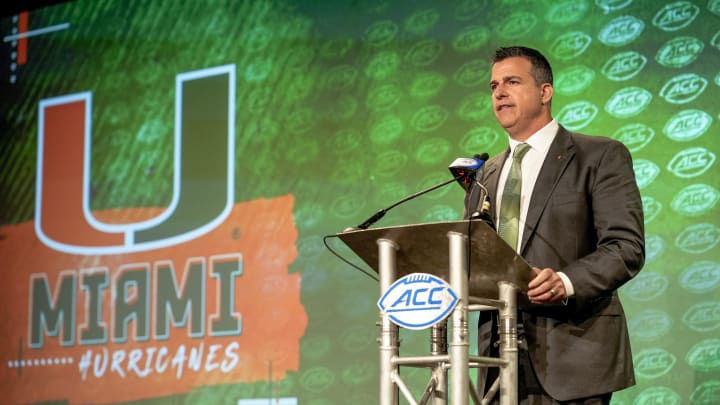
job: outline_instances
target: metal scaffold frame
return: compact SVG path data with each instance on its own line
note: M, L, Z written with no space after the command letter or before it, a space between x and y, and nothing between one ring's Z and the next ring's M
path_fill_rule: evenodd
M413 405L431 404L436 405L467 405L470 397L476 405L488 404L499 388L501 405L517 404L517 336L516 321L517 305L516 298L517 288L506 282L498 282L500 300L495 300L470 297L468 291L467 235L452 232L448 234L450 252L449 275L451 288L458 293L458 302L450 317L451 330L448 354L447 345L447 320L431 327L431 353L427 356L417 356L401 357L399 349L399 327L392 322L387 314L380 312L380 335L379 342L380 364L380 405L395 405L399 403L399 392ZM469 351L469 314L471 310L499 310L500 357L470 356ZM382 296L397 278L396 263L396 252L399 247L392 240L381 239L377 241L379 257L380 295ZM415 399L400 374L400 366L425 367L430 368L430 378L419 401ZM470 380L469 369L480 367L499 367L499 377L486 397L481 399ZM448 394L448 369L450 373L450 394Z
M379 405L398 405L401 394L412 405L428 404L437 405L467 405L470 399L476 404L487 404L498 394L500 405L513 405L517 403L518 367L517 304L518 293L527 291L527 284L533 276L530 266L483 221L449 221L433 223L351 231L336 235L379 274L380 297L384 296L401 276L418 273L435 276L445 280L457 296L457 302L448 316L430 327L430 354L422 356L400 356L399 328L385 311L380 310L379 331ZM469 312L489 310L498 311L499 357L469 355ZM429 380L417 401L400 373L401 367L420 367L429 369ZM470 379L470 368L498 367L499 374L482 399Z

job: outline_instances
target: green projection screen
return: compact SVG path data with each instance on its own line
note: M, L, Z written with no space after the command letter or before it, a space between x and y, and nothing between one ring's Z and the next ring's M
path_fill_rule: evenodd
M355 225L408 194L450 178L447 166L454 158L504 151L508 142L490 109L489 59L495 47L520 44L539 49L548 57L555 71L554 118L573 131L616 138L630 148L645 211L648 260L641 274L620 290L629 321L638 385L614 395L613 404L720 404L720 222L717 205L720 189L716 160L720 147L720 0L560 0L362 1L263 0L259 1L77 0L2 18L0 81L0 325L0 403L139 403L300 404L317 405L378 403L377 282L329 254L321 238ZM450 185L393 209L376 227L457 219L462 215L462 188ZM402 353L426 353L428 332L402 332ZM402 375L418 396L427 382L428 371L413 368ZM330 240L345 257L353 257L337 240Z

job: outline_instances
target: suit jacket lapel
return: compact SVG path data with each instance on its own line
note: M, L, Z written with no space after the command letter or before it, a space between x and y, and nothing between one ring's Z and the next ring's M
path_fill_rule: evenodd
M574 149L574 145L570 137L570 133L561 126L557 134L550 147L535 184L525 220L523 234L520 251L521 256L523 254L528 241L535 232L537 224L560 177L569 163L573 158L575 153Z

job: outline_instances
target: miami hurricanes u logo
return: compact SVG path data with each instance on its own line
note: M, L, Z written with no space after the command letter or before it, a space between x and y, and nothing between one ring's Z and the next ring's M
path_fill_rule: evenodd
M176 78L173 197L170 204L162 214L149 220L127 224L109 224L98 221L90 210L90 177L92 92L86 92L41 100L39 104L39 114L35 228L37 236L46 245L59 251L75 254L115 254L160 248L191 240L208 232L220 224L231 211L234 200L234 169L233 165L235 114L235 64L179 74Z

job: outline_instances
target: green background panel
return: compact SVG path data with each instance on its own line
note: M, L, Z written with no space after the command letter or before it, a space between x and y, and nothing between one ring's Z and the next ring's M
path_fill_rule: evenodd
M371 404L377 399L377 283L328 254L321 237L354 225L405 195L450 177L446 167L455 157L503 151L508 144L490 109L489 59L496 46L520 44L540 49L550 60L556 74L555 118L583 133L618 137L631 147L646 208L647 262L642 273L621 290L630 325L639 384L615 395L614 404L678 403L709 404L720 399L720 361L717 338L720 327L720 276L717 163L720 110L720 1L503 0L425 1L138 1L80 0L31 12L29 30L70 21L70 29L28 39L28 63L14 67L12 40L1 43L5 63L0 69L0 225L33 221L37 138L37 112L39 100L78 92L93 91L91 209L167 206L172 196L175 78L178 73L231 64L236 66L235 202L294 194L299 255L289 270L302 275L302 301L309 317L306 335L301 339L300 370L279 382L198 387L187 395L140 400L136 403L236 403L240 399L295 396L302 405ZM377 226L456 219L462 215L462 190L454 184L394 209ZM622 81L602 68L615 56L633 51L646 59L643 68ZM420 353L427 349L427 333L402 333L405 353ZM404 374L417 393L425 385L426 372L413 370ZM17 23L10 17L0 20L0 32L9 36ZM645 89L645 102L635 93L618 99L632 88ZM643 131L621 132L632 124L642 124ZM673 119L689 112L696 114L684 121Z

